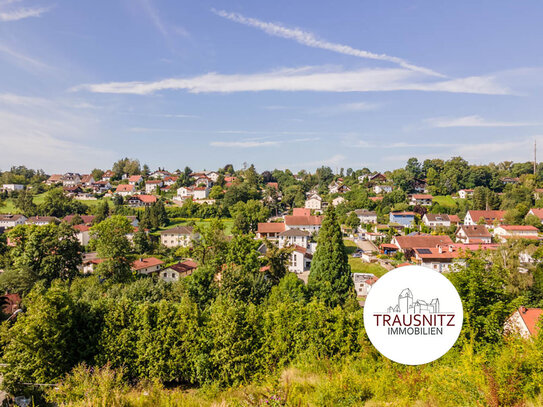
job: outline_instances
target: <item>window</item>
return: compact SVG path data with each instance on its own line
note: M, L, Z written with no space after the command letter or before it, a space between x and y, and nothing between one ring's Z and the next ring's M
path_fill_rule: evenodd
M163 273L163 277L167 278L165 277L167 277L167 273L165 272Z

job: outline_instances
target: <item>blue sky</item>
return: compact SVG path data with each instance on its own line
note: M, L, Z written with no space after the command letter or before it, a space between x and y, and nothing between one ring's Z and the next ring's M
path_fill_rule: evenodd
M0 169L21 164L51 172L109 168L113 161L127 155L155 167L213 169L231 162L238 169L243 162L254 163L259 170L278 168L313 169L321 165L385 170L403 166L408 157L443 158L460 155L474 163L529 160L534 139L543 147L543 52L543 3L536 0L517 2L495 0L443 2L429 1L268 1L80 0L0 0Z

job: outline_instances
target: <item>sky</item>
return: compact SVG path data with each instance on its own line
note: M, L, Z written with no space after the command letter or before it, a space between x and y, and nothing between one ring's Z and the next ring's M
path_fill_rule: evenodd
M409 157L445 159L460 155L472 163L532 160L534 140L543 148L543 2L536 0L517 2L493 0L443 2L432 0L257 1L167 0L0 0L0 171L17 164L42 169L49 173L110 168L114 161L123 157L136 158L152 168L210 170L232 163L236 169L253 162L259 171L275 169L312 170L325 164L333 168L364 168L382 171L402 167Z

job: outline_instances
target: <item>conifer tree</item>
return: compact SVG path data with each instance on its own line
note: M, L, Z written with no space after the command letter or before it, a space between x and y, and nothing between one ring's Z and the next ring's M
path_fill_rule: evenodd
M354 296L354 287L351 275L350 265L348 263L348 255L343 241L342 234L335 210L333 206L329 206L327 210L320 230L318 236L318 242L317 249L312 262L310 272L308 279L308 287L313 296L321 300L330 306L343 305L347 299Z

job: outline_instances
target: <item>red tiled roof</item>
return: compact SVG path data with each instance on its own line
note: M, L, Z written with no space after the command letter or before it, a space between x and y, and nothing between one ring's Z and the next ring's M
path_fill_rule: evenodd
M321 216L303 216L287 215L283 218L285 219L285 224L288 225L310 225L314 226L317 225L321 225L323 217Z
M439 245L443 245L452 244L453 242L449 236L445 235L439 235L435 236L431 235L416 235L414 236L396 236L395 238L398 244L402 249L413 248L430 248L435 247Z
M463 230L466 236L472 238L479 238L483 237L485 238L489 238L492 236L491 235L487 228L483 225L461 225L458 230Z
M78 224L73 226L74 229L80 232L85 232L90 230L90 226L82 224Z
M543 209L537 208L533 208L530 210L532 213L532 214L540 219L543 219Z
M470 210L468 212L475 223L478 223L481 218L485 219L487 223L491 223L496 219L500 221L505 217L506 211L496 210Z
M116 191L117 192L133 192L135 189L134 185L125 184L121 184L117 186Z
M161 184L164 182L161 180L149 180L146 182L146 186L147 184L156 185Z
M257 232L260 233L281 233L281 232L285 231L285 223L278 223L268 222L266 223L258 223Z
M374 201L379 201L383 200L383 197L381 196L377 197L369 197L370 200L376 202Z
M278 183L276 182L268 182L266 185L271 188L279 189L278 188Z
M142 179L142 176L140 175L133 175L129 177L129 182L137 182Z
M198 267L197 263L191 260L185 260L187 261L180 262L170 266L168 268L172 269L178 272L179 273L185 274L191 272Z
M538 232L538 230L535 226L529 225L502 225L501 228L505 229L503 230L520 231L531 231Z
M458 215L448 215L449 217L450 222L453 223L460 223L460 219Z
M93 215L79 215L81 218L84 224L89 224L93 222L95 218L95 216ZM62 221L69 223L73 220L72 219L77 215L68 215L62 219L64 220Z
M142 202L147 203L153 203L157 201L157 197L153 195L149 195L142 194L140 195L134 196L142 201Z
M293 208L293 216L311 216L311 210L307 208Z
M132 269L136 271L138 270L147 268L163 264L164 262L154 257L148 257L150 258L145 258L137 260L132 263Z
M433 199L433 196L428 194L414 194L411 196L415 199Z
M384 243L379 246L382 248L386 248L396 250L400 249L396 246L397 245Z
M528 308L520 307L518 311L523 321L526 325L531 335L537 334L538 328L537 323L540 317L543 312L543 309L539 308Z

